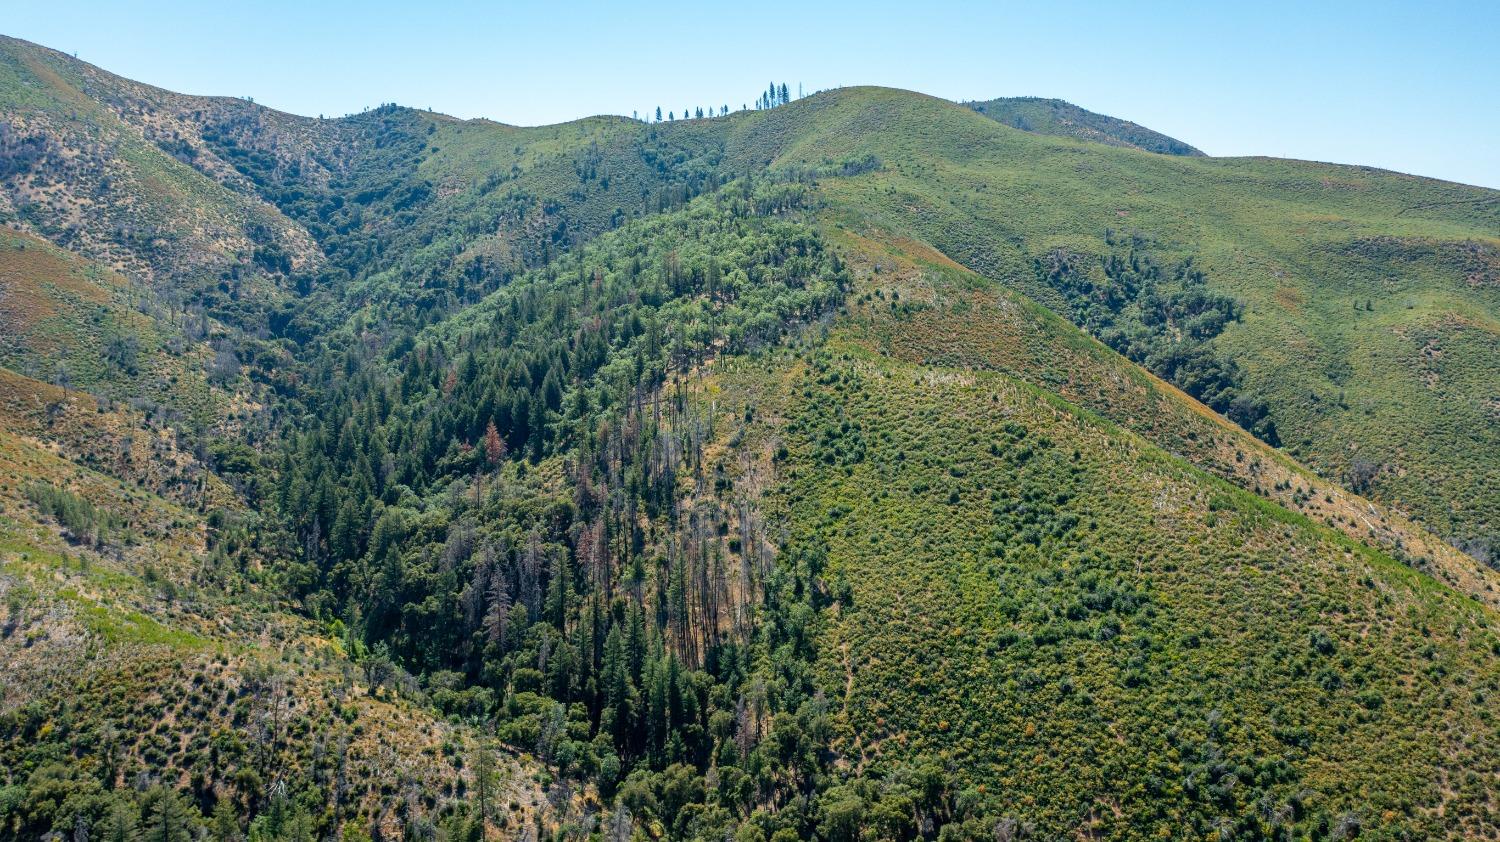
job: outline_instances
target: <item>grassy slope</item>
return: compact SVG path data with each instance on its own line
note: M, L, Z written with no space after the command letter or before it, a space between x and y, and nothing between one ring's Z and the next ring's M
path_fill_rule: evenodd
M109 404L86 393L45 384L0 367L0 424L8 433L78 465L140 487L185 508L236 512L244 510L243 499L219 476L207 468L197 455L183 449L174 428L153 422L143 414L118 404Z
M208 360L202 349L192 346L164 312L150 305L151 297L119 275L31 235L0 229L0 328L0 366L119 401L170 407L196 419L216 416L222 395L216 395L204 378Z
M1003 124L1029 132L1067 137L1162 154L1202 156L1202 152L1183 142L1127 121L1091 112L1061 100L1032 97L1016 97L963 103L968 107Z
M388 253L406 255L348 289L354 301L405 302L429 294L421 265L483 260L492 271L544 262L550 251L592 237L626 216L651 211L657 190L711 170L730 172L767 165L812 164L874 154L886 164L882 171L827 183L846 224L915 234L972 269L1019 286L1049 304L1056 294L1038 284L1030 260L1058 247L1084 256L1103 253L1106 228L1147 234L1163 260L1193 254L1212 286L1242 301L1246 315L1215 342L1245 368L1249 391L1268 399L1287 450L1329 478L1343 479L1361 465L1378 467L1369 491L1460 544L1494 535L1500 501L1483 491L1500 481L1497 405L1486 379L1500 349L1500 262L1494 192L1365 169L1273 160L1166 157L1013 131L953 103L899 91L861 88L830 92L772 111L649 127L613 117L528 129L401 110L323 121L283 115L236 100L181 97L78 66L123 114L166 114L186 138L212 124L277 162L266 178L353 197L361 168L391 171L391 190L425 189L421 205L372 224L390 227ZM228 162L200 141L199 167L238 191L257 189ZM399 147L388 142L392 130L425 140Z
M1009 372L1061 350L1063 359L1028 375L1084 397L1098 384L1067 380L1068 360L1109 353L1013 295L965 302L953 285L929 287L920 305L895 317L872 292L902 286L904 302L924 296L917 284L899 282L889 250L882 273L862 275L857 300L813 364L727 363L716 374L724 403L753 402L757 413L786 418L786 454L766 503L770 521L786 520L791 543L827 547L829 590L850 598L822 616L820 679L839 724L835 746L851 769L878 772L919 755L936 756L1046 838L1092 833L1099 839L1210 832L1217 816L1281 813L1302 831L1356 817L1368 831L1485 839L1499 834L1497 724L1488 702L1499 687L1500 615L1332 529L1218 480L1138 436L1008 374L972 370L960 355L971 353L967 308L992 308L982 327L996 345L1013 347ZM1134 397L1134 405L1175 416L1189 403L1158 383L1162 398ZM1247 437L1206 423L1186 433L1232 440L1257 456ZM924 313L955 317L959 329L934 338ZM1104 376L1124 398L1131 376L1123 363Z
M821 639L823 683L841 716L840 748L851 764L876 768L917 752L936 753L1049 837L1093 831L1107 838L1208 829L1215 816L1279 808L1300 792L1309 826L1354 810L1366 826L1450 838L1495 836L1496 724L1487 701L1496 688L1496 614L1338 534L1218 482L1137 438L1005 376L899 363L834 339L829 369L809 372L791 401L794 420L784 494L793 539L826 545L834 591L847 584L851 601L828 618ZM819 452L833 430L862 442L864 457L847 464Z
M1357 457L1384 466L1372 483L1374 497L1412 512L1446 537L1461 540L1495 534L1500 500L1490 492L1500 480L1500 443L1493 392L1483 381L1494 368L1500 341L1500 201L1494 191L1368 169L1269 159L1216 159L1161 156L1014 131L946 101L885 89L842 90L734 121L727 128L727 160L785 165L876 155L886 164L881 171L824 182L824 195L854 230L882 230L924 239L964 266L1046 298L1030 261L1057 247L1088 256L1102 254L1105 229L1146 233L1164 256L1193 254L1209 285L1242 301L1246 313L1215 341L1245 368L1247 387L1268 399L1287 450L1328 477L1343 477ZM1368 301L1374 311L1355 312L1355 303Z
M184 97L129 82L21 42L7 41L12 63L53 69L51 89L9 85L13 97L46 99L48 114L72 97L94 106L106 128L116 113L138 131L171 135L195 146L195 165L223 187L168 158L161 166L200 182L195 191L255 192L285 203L285 188L348 201L367 183L357 173L390 171L383 189L425 196L414 207L369 220L397 260L377 260L375 274L348 289L353 301L389 301L395 309L432 294L427 266L465 266L480 257L491 272L540 263L553 251L605 231L624 217L653 210L660 190L708 172L737 172L765 165L816 164L875 154L886 164L882 171L830 182L826 192L849 224L917 235L966 266L1059 305L1037 281L1030 260L1058 247L1083 256L1102 254L1106 228L1146 234L1163 260L1193 255L1212 287L1242 301L1246 315L1214 342L1243 366L1249 391L1267 399L1288 451L1332 479L1376 467L1369 492L1462 544L1496 535L1500 500L1485 491L1500 481L1499 410L1486 381L1500 347L1500 207L1493 192L1361 168L1272 160L1153 156L1129 149L1017 132L953 103L889 89L859 88L829 92L775 110L650 127L618 118L592 118L563 125L526 129L397 109L336 120L299 119L236 100ZM199 137L210 124L260 156L253 167ZM293 256L310 251L283 217ZM406 145L388 143L394 129Z
M1189 772L1217 753L1243 764L1276 799L1315 789L1310 811L1360 810L1367 825L1493 837L1495 732L1485 701L1494 692L1494 614L1329 530L1222 485L1145 441L1022 383L1051 389L1200 464L1264 490L1367 541L1411 547L1423 534L1307 477L1019 297L1006 295L946 262L945 256L1034 292L1029 258L1055 246L1097 252L1104 227L1137 228L1199 257L1212 283L1247 301L1247 318L1221 337L1275 401L1286 440L1330 474L1346 463L1349 444L1390 454L1376 489L1454 535L1490 527L1494 466L1482 379L1495 355L1492 192L1355 169L1279 161L1172 159L1013 132L955 105L904 93L855 88L767 112L658 129L668 142L734 167L880 156L883 171L823 183L835 221L884 242L849 241L867 260L901 267L865 286L929 305L889 318L888 299L865 299L833 336L832 351L847 358L781 392L777 411L794 420L782 498L795 539L825 542L853 600L825 623L825 685L844 702L842 749L851 762L882 763L882 751L943 750L967 774L1014 795L1017 812L1060 834L1087 822L1118 831L1116 812L1171 828L1214 809L1188 790ZM578 177L579 150L613 149L604 161L639 161L640 126L608 119L530 130L407 115L436 127L417 172L444 190L446 220L494 213L465 183L487 172L531 174L512 199L537 198L589 180L576 198L581 226L606 227L613 209L661 180L647 167L603 181ZM838 424L839 407L864 444L865 458L847 465L824 460L815 435ZM557 218L520 211L520 226L468 241L477 253L510 254L515 231L543 230ZM7 437L12 479L57 464L33 443ZM1332 387L1337 362L1350 410L1297 412L1302 395ZM42 559L59 540L19 526L10 565ZM1483 597L1487 574L1451 564L1433 547L1434 572ZM1351 319L1351 301L1376 296L1387 282L1411 298ZM1378 355L1405 342L1432 370L1383 365ZM776 392L759 372L726 373L725 388ZM1458 443L1422 440L1423 429L1454 429L1477 439ZM1162 788L1140 776L1113 788L1110 774L1153 768ZM1221 770L1198 769L1195 787L1226 786ZM1442 500L1472 501L1477 510L1447 518ZM937 253L888 232L915 234L942 249ZM50 562L42 580L73 581ZM1270 773L1278 756L1295 774Z
M1057 394L1133 432L1202 469L1407 561L1492 607L1500 607L1500 575L1408 519L1320 477L1087 336L1071 324L1018 293L959 266L923 242L844 233L840 237L861 285L852 303L846 336L868 348L906 362L998 371Z

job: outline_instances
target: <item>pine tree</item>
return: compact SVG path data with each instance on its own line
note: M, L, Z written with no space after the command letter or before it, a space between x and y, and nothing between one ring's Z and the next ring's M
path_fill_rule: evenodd
M612 626L606 638L601 669L603 681L604 703L606 707L614 709L618 729L620 718L627 709L629 703L630 685L629 667L626 658L624 641L618 626Z
M531 458L533 463L540 461L544 450L547 407L542 400L530 401L530 415L527 422L529 430L529 443L531 451Z
M174 790L158 785L147 792L143 800L144 812L148 815L143 837L144 842L192 842L194 820L181 796Z
M210 834L214 842L240 842L243 838L236 813L232 804L228 798L220 798L215 805L210 824Z
M353 498L346 498L340 507L339 512L329 539L331 553L336 559L345 560L357 558L359 554L358 542L359 538L360 517Z
M475 804L481 826L487 823L492 813L492 802L498 782L492 747L487 738L481 738L477 744L472 762L474 779Z
M99 842L141 842L141 832L138 812L134 805L121 799L109 812L105 819L97 829Z
M505 457L507 449L504 441L500 436L493 419L487 425L484 440L484 446L487 459L492 468L498 467Z
M489 608L484 622L484 626L488 640L499 647L502 652L507 648L507 631L509 627L512 602L509 591L500 578L496 577L488 594Z
M559 631L563 631L571 598L572 587L569 563L565 560L560 560L549 583L546 611L547 617Z
M628 607L625 640L626 665L633 683L638 687L641 685L643 671L646 662L648 641L646 632L644 610L638 605L633 603Z

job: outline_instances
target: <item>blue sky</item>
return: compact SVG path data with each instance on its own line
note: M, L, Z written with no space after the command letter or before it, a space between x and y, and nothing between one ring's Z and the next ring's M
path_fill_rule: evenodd
M850 84L886 84L955 99L1026 95L1057 97L1165 132L1216 155L1258 154L1370 165L1500 188L1500 1L1319 3L932 2L662 3L646 8L618 2L487 3L289 2L236 3L7 0L0 31L62 50L122 75L183 92L245 96L292 113L335 115L389 102L520 124L551 123L588 115L752 102L770 80L812 90Z

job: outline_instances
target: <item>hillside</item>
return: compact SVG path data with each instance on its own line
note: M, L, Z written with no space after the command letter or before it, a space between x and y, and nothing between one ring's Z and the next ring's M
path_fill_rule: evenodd
M1089 111L1061 100L1032 97L1015 97L963 103L975 111L1008 126L1032 133L1069 137L1099 143L1170 155L1203 156L1202 152L1183 142L1130 122Z
M183 313L170 313L157 307L156 300L116 274L38 238L0 228L0 363L17 372L133 405L139 410L163 410L201 418L216 418L218 399L209 381L211 359L205 359L205 348L190 341L194 333L205 339L206 329Z
M1220 412L1261 431L1319 473L1408 513L1479 557L1491 557L1500 498L1489 492L1500 479L1492 389L1482 382L1498 350L1500 197L1493 191L1361 168L1276 160L1163 157L1010 131L945 101L884 89L847 89L744 118L767 125L744 131L726 153L779 168L873 156L884 167L825 185L825 196L853 230L875 228L925 241L964 266L1029 294ZM1174 339L1184 327L1193 343Z
M475 782L471 763L488 751L497 821L512 828L550 821L551 809L528 779L535 765L482 742L482 734L444 722L418 701L407 674L352 664L345 640L267 600L262 555L254 545L247 513L230 487L136 415L103 409L91 398L0 371L0 667L8 677L0 696L0 752L7 768L0 805L4 838L37 839L54 827L92 826L101 832L139 799L149 825L155 801L175 789L182 804L237 817L264 803L277 817L260 819L269 838L293 838L316 821L397 832L437 822L447 803ZM290 781L299 797L285 800L276 793Z
M1043 99L963 105L883 87L838 89L765 110L654 124L604 117L530 129L391 106L329 120L150 88L26 42L0 39L0 562L0 840L58 834L216 839L1192 839L1500 839L1500 569L1500 448L1493 383L1500 364L1500 193L1380 171L1273 159L1219 159L1130 124Z
M231 318L237 299L277 295L291 271L318 262L305 235L263 202L205 178L194 166L193 146L181 138L179 127L159 121L157 113L120 101L109 83L117 79L52 51L7 38L0 45L0 142L4 163L0 167L0 222L37 234L154 289L176 304L199 303Z

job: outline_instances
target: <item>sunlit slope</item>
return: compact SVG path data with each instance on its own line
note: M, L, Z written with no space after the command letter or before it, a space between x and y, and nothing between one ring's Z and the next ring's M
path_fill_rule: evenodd
M787 524L780 555L784 575L809 583L811 612L793 614L777 632L811 640L835 764L863 782L832 783L819 802L854 811L865 827L903 827L904 783L934 767L956 775L953 824L974 818L973 833L1024 829L1038 838L1312 837L1491 838L1497 835L1497 726L1489 702L1500 685L1500 633L1491 572L1415 527L1308 473L1030 301L959 267L919 241L831 233L855 281L846 308L821 342L802 352L718 361L702 388L722 404L775 420L779 449L763 506L767 522Z
M1002 372L1058 395L1133 432L1202 469L1391 554L1487 604L1500 608L1500 573L1461 552L1402 515L1349 492L1337 482L1320 477L1211 411L1178 389L1136 366L1025 296L957 265L923 242L874 234L870 238L847 232L840 236L859 286L850 304L844 336L868 348L907 362Z
M1496 725L1487 703L1497 687L1495 612L1331 530L1216 480L1137 437L1005 375L898 362L836 332L825 354L817 356L787 396L788 431L780 500L791 523L789 551L823 569L831 606L820 614L820 673L841 754L850 767L874 774L926 756L961 772L972 798L1050 838L1077 834L1122 839L1233 831L1252 837L1351 826L1435 838L1495 836Z
M212 417L222 396L215 396L206 379L212 356L188 340L188 333L206 334L206 322L160 306L153 295L118 274L31 235L0 228L0 365L43 381L151 409L161 407L199 418Z
M1183 142L1128 121L1092 112L1061 100L1035 97L1012 97L963 103L968 107L1000 123L1029 132L1068 137L1114 146L1119 146L1164 154L1202 156L1203 152Z
M16 798L0 803L0 838L34 839L56 829L97 822L111 790L150 780L183 787L197 799L255 803L280 781L319 782L322 801L306 806L332 823L398 833L408 819L435 814L473 779L462 767L475 750L473 731L443 721L397 682L373 683L329 630L273 606L261 575L262 559L237 523L245 512L218 508L209 516L152 492L175 494L194 481L219 485L193 498L232 507L231 492L147 429L131 429L132 417L99 409L92 400L0 370L0 672L0 791L51 791L59 797L24 810ZM529 825L545 807L528 777L534 770L525 761L497 758L506 806L505 826ZM396 809L391 794L407 786L424 795ZM44 415L29 410L39 400L54 408Z
M122 99L122 86L131 84L54 51L12 38L0 38L0 109L8 153L0 175L0 222L34 233L152 287L169 300L197 302L222 311L228 317L240 311L239 297L279 296L289 274L315 265L319 258L306 234L266 203L209 177L215 162L198 159L198 148L183 135L181 124L158 109Z
M951 102L892 89L856 88L821 93L780 109L656 125L604 117L526 129L391 107L338 119L303 118L233 99L184 96L134 83L24 42L6 41L15 113L41 129L15 128L22 140L36 135L43 163L56 136L77 147L57 121L119 141L93 153L107 172L158 167L202 200L128 187L169 178L116 179L108 192L132 203L135 220L161 217L175 231L212 231L182 215L253 222L247 230L275 246L223 234L196 255L228 254L216 270L313 292L316 304L286 313L233 293L246 281L234 277L201 296L221 318L307 341L326 334L338 314L367 309L373 319L430 320L632 217L669 208L729 177L762 169L812 168L821 174L825 197L850 226L916 234L967 267L1024 289L1067 317L1083 302L1048 279L1038 264L1066 262L1074 286L1103 285L1104 258L1155 260L1169 270L1191 259L1206 289L1233 302L1236 312L1208 346L1237 366L1244 396L1260 403L1287 451L1328 477L1409 512L1478 557L1492 556L1500 475L1499 410L1488 383L1497 364L1498 215L1495 192L1367 169L1290 161L1169 156L1019 131ZM107 257L142 250L137 224L99 229L101 205L72 233L37 216L28 223L56 241ZM184 271L168 237L142 258L155 271ZM38 174L13 174L18 214ZM59 181L75 205L87 172Z
M1018 132L946 101L890 89L860 88L837 91L731 122L725 130L728 160L779 167L877 157L880 170L822 182L824 195L845 226L917 235L968 268L1029 291L1050 307L1068 313L1069 295L1050 284L1038 264L1059 255L1072 263L1079 278L1104 286L1103 258L1140 256L1171 267L1191 258L1205 289L1238 302L1238 319L1229 321L1210 346L1239 365L1245 390L1266 402L1286 449L1319 470L1417 515L1446 537L1461 543L1491 539L1500 520L1500 429L1491 380L1500 360L1500 195L1494 191L1369 169L1270 159L1221 159L1163 156Z

